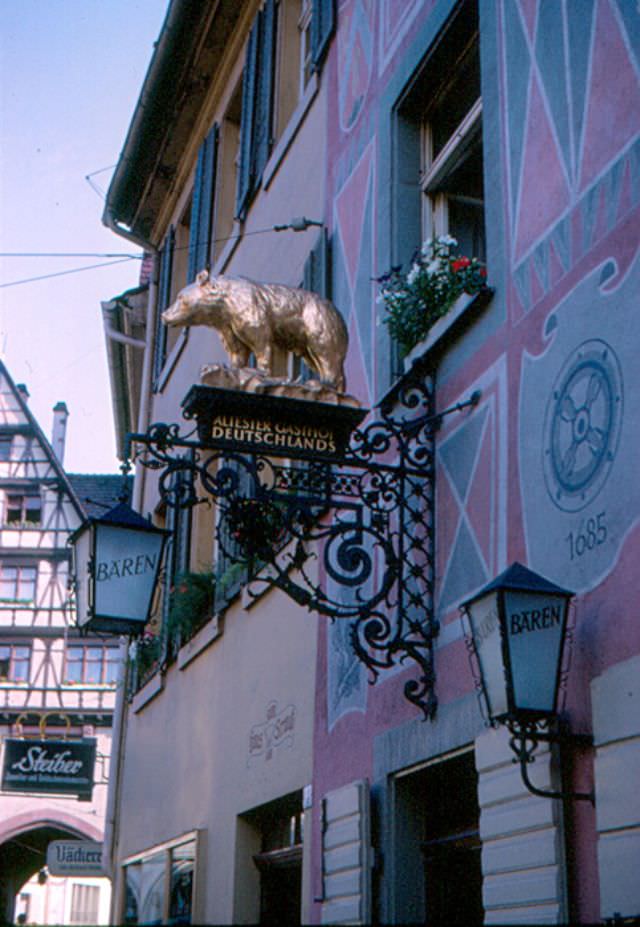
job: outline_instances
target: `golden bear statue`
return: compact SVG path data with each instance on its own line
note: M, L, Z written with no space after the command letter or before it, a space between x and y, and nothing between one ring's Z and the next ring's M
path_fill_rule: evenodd
M274 346L290 351L302 358L318 375L321 381L340 392L345 390L344 361L348 346L348 336L345 323L335 306L328 300L312 292L279 284L262 284L246 279L223 276L210 277L205 269L197 275L196 281L180 291L175 302L161 314L166 326L211 326L217 330L232 367L245 368L252 352L255 356L258 371L269 376L274 376Z

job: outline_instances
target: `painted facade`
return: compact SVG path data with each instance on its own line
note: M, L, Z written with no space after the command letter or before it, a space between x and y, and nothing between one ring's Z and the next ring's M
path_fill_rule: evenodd
M51 840L81 838L102 842L111 744L111 732L116 686L121 660L118 641L88 641L76 632L68 594L69 558L68 537L87 515L101 512L100 502L112 502L121 485L121 477L67 475L62 467L68 413L64 403L56 405L51 443L45 436L29 409L27 388L15 385L4 365L0 365L0 491L2 499L2 526L0 530L0 735L4 738L60 739L85 737L96 738L97 758L91 799L81 802L74 796L39 795L6 791L0 792L0 893L2 916L10 922L20 914L43 923L72 923L74 917L94 917L93 924L109 910L110 886L106 879L90 880L56 879L40 884L35 875L45 870L47 845Z
M348 390L370 409L402 379L404 367L383 323L377 278L410 260L425 237L460 230L485 260L491 299L426 344L417 363L435 377L435 408L446 410L480 390L480 402L444 419L435 437L435 562L429 582L440 627L435 654L437 712L427 722L403 696L403 684L416 671L400 663L369 687L366 670L350 649L348 623L312 619L269 591L245 614L246 594L224 604L224 633L206 624L193 661L185 651L153 676L128 707L113 862L121 906L126 903L124 872L185 840L199 841L191 886L195 919L248 922L260 915L260 843L267 806L292 794L305 815L301 919L315 923L436 921L459 903L461 882L469 887L458 915L467 923L586 923L640 912L635 870L640 860L640 810L632 781L640 760L640 635L633 615L640 506L635 483L639 423L633 405L638 335L633 315L640 271L638 246L640 25L635 5L624 0L454 2L450 0L342 0L330 5L336 15L311 77L275 128L265 161L245 179L240 154L238 200L229 154L244 136L242 78L251 72L257 3L219 17L226 52L212 64L214 12L193 18L204 44L173 49L188 72L198 67L204 81L190 94L190 114L169 114L160 79L169 72L169 44L189 20L188 4L173 1L144 90L163 117L158 162L144 161L150 127L138 112L108 196L106 220L117 231L159 253L149 311L139 430L153 421L179 421L180 403L202 365L225 358L214 332L197 327L170 342L156 318L202 262L216 271L328 290L349 327ZM487 728L479 708L458 606L516 559L575 593L570 668L563 691L564 711L574 731L594 735L594 748L577 750L564 774L573 789L595 791L595 806L538 798L526 792L502 731ZM213 517L192 524L190 569L216 569ZM296 215L323 222L330 245L327 277L318 278L319 229L274 231ZM559 781L558 757L543 750L531 773L540 788ZM139 509L162 517L155 480L138 476ZM262 24L278 11L281 43L289 17L309 4L262 4ZM156 773L167 728L175 732L178 768ZM270 724L295 718L295 739L268 734ZM210 206L205 253L199 250L202 192ZM131 186L136 169L148 180L143 193ZM199 186L212 151L209 188ZM203 764L191 755L194 741L203 745ZM307 40L298 28L298 53Z

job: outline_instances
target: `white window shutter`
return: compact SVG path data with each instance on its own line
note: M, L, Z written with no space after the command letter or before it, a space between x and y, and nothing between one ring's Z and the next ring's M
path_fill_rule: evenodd
M368 780L359 780L328 793L322 803L323 828L322 839L322 924L362 924L371 922L371 875L370 794Z

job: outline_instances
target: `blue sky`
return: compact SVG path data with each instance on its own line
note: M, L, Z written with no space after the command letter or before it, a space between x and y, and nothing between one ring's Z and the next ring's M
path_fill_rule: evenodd
M167 0L0 0L0 252L83 252L139 254L136 248L101 226L103 201L84 178L88 175L105 192L118 157L167 8ZM105 348L100 303L138 284L139 259L15 286L8 283L109 261L105 258L0 258L0 353L14 380L26 383L31 394L30 405L46 435L50 435L53 405L63 399L70 410L65 466L71 472L110 472L117 468Z

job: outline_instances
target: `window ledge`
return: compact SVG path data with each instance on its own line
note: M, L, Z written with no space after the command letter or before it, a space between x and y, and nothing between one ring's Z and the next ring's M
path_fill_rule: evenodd
M448 312L432 326L425 338L419 342L414 347L404 358L404 372L408 373L414 366L421 365L427 360L431 361L434 357L438 355L469 326L479 312L487 306L493 294L493 290L487 287L474 294L463 293L453 304Z
M196 634L193 638L179 649L177 661L179 670L185 670L192 661L210 645L214 641L222 635L222 627L223 623L221 619L218 615L214 615Z
M80 691L115 692L117 683L75 683L63 682L61 684L61 688L66 691Z
M131 703L132 711L137 714L164 689L164 674L158 670L152 677L133 697Z
M318 73L314 72L310 78L303 95L291 116L264 169L262 183L263 189L268 189L278 169L297 133L311 104L317 94L319 87Z

